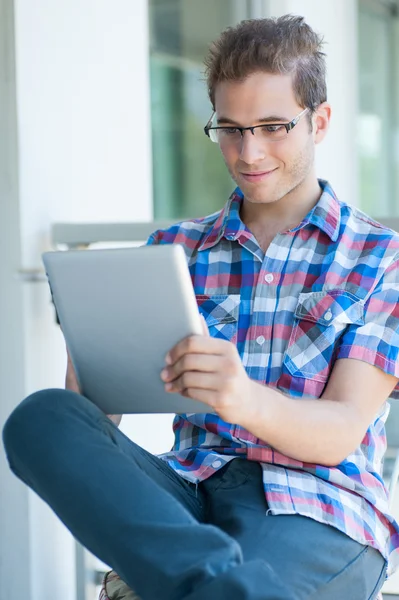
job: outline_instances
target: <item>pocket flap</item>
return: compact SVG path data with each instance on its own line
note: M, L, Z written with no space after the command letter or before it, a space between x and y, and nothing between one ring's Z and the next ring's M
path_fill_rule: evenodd
M196 295L199 311L204 317L208 326L220 324L235 323L238 319L239 311L240 295Z
M342 290L329 290L331 291L304 293L300 293L295 313L297 319L311 321L327 326L333 323L364 324L364 306L361 300L349 292Z

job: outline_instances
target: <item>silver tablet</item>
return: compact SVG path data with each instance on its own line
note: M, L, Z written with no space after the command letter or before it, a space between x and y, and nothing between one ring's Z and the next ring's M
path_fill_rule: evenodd
M183 248L175 244L134 248L48 252L42 256L59 319L83 395L108 414L141 413L190 413L213 412L208 406L177 394L165 392L160 373L165 364L166 353L179 341L189 335L202 333L202 326Z

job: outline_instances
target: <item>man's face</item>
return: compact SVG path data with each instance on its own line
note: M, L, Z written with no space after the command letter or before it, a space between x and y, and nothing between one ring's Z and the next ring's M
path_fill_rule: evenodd
M316 137L309 124L309 113L306 113L284 139L277 141L265 140L257 129L254 136L250 131L245 131L241 140L233 142L229 137L220 140L220 147L229 172L244 194L246 200L255 203L271 203L279 200L314 176L313 172ZM257 71L242 82L225 81L218 84L215 91L216 125L232 127L235 125L243 127L259 125L272 117L272 123L288 123L304 109L296 101L293 90L291 75L276 75Z

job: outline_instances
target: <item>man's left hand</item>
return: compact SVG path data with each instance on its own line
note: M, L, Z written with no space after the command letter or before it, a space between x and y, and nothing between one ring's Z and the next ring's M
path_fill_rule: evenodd
M256 385L248 376L243 366L235 345L227 341L210 337L204 321L204 335L196 335L188 337L177 344L168 354L166 358L166 366L161 373L161 377L165 384L166 391L179 393L184 396L200 401L210 406L224 421L244 426L255 407Z

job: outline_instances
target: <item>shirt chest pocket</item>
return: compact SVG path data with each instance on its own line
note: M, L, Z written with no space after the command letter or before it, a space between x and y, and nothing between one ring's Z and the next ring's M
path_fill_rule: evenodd
M199 310L205 319L211 336L237 343L237 338L240 295L196 295L197 302Z
M293 327L283 361L283 370L287 370L292 376L324 382L328 379L332 366L334 352L345 329L351 324L360 325L364 323L364 308L361 300L349 292L342 290L332 290L325 292L300 293L294 316Z

